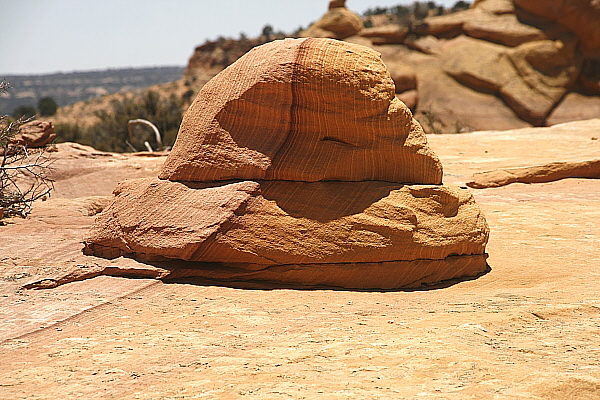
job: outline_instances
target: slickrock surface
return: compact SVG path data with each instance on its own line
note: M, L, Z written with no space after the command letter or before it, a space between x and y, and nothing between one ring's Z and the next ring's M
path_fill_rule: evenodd
M598 285L600 278L600 179L565 179L551 183L513 184L503 187L471 190L493 231L488 245L490 272L474 280L452 281L440 286L408 291L293 290L281 285L272 286L246 283L248 291L241 282L215 284L215 280L177 280L174 271L122 257L111 260L83 255L81 242L95 219L101 197L107 200L117 181L128 178L155 177L165 157L150 158L102 153L80 146L60 143L55 153L56 191L49 201L35 203L30 219L14 219L0 230L0 398L66 399L147 398L326 398L569 399L597 399L600 392L600 351L596 334L600 328ZM592 160L600 153L600 120L592 120L546 128L429 136L427 141L445 165L444 181L462 185L478 172L563 161ZM22 286L35 282L54 289L23 291ZM151 278L172 274L171 284Z
M203 88L182 122L178 138L157 179L127 181L116 187L114 201L98 218L86 242L86 254L108 257L128 255L150 262L171 259L204 263L196 266L194 275L216 279L276 282L305 286L324 285L348 288L379 288L416 287L455 277L476 276L486 270L488 227L472 196L461 188L441 186L441 163L428 146L425 135L407 107L395 97L394 84L377 53L365 47L328 39L279 40L252 50ZM216 271L205 263L220 263L220 270Z

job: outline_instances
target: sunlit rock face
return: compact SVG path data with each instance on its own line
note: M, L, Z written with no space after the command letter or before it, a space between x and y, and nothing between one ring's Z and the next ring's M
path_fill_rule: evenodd
M480 274L487 269L485 249L489 231L482 213L467 190L442 185L442 167L437 157L428 146L425 135L407 107L395 97L394 83L377 53L369 48L329 39L308 38L277 41L253 49L204 86L184 118L176 143L157 179L128 180L118 185L113 202L98 218L86 241L86 253L107 257L130 255L146 261L185 260L186 274L220 280L246 280L306 286L386 289L418 286L447 279Z

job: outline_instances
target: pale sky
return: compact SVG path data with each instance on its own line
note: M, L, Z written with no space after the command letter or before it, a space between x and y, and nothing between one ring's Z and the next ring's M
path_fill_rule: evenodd
M219 36L238 37L241 31L251 37L259 35L264 25L269 24L277 30L292 32L300 26L306 27L309 23L318 19L327 10L328 0L70 0L0 0L0 76L19 74L36 74L112 68L173 65L186 65L195 47L208 39L214 39ZM413 3L409 0L347 0L347 7L360 13L371 7ZM456 0L439 0L435 2L450 8Z

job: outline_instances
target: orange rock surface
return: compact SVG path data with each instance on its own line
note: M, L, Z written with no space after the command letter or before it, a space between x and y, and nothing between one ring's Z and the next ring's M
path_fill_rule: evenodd
M163 179L187 181L215 181L233 179L264 179L306 181L339 180L348 181L379 180L392 182L437 184L441 183L442 167L434 153L428 148L421 128L405 105L395 98L394 84L378 53L366 47L334 40L312 39L285 39L255 48L217 76L203 88L185 116L171 155L167 160L159 177Z
M344 39L360 32L363 28L363 23L361 17L354 12L346 8L345 0L332 0L329 4L328 11L317 21L307 29L300 33L302 37L329 38Z
M127 180L117 187L113 203L99 216L86 241L86 254L111 258L127 255L150 262L176 259L194 263L178 269L190 271L186 275L212 279L265 281L306 286L323 285L350 288L381 288L413 287L462 276L476 276L486 270L488 228L483 216L468 191L441 185L442 164L427 145L427 138L407 107L395 97L394 83L377 53L365 47L328 39L302 39L271 42L248 53L205 86L184 118L176 144L166 160L158 179Z

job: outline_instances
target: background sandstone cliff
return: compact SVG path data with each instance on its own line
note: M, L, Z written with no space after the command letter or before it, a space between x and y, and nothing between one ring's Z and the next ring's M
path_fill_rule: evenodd
M338 38L353 43L366 45L381 53L395 83L397 95L413 112L427 132L442 133L552 125L559 123L597 117L600 113L600 57L599 53L600 11L598 4L591 0L564 1L554 0L543 2L520 0L476 0L469 9L440 15L438 9L429 9L422 19L395 14L389 9L379 9L380 13L360 16L346 8L344 1L331 1L323 17L298 35ZM181 79L172 83L153 88L167 96L174 93L183 100L185 110L205 83L252 48L283 35L275 34L256 38L222 39L207 42L196 48ZM55 118L58 123L79 121L94 124L93 112L106 108L113 96L106 96L86 104L75 104L61 109Z

